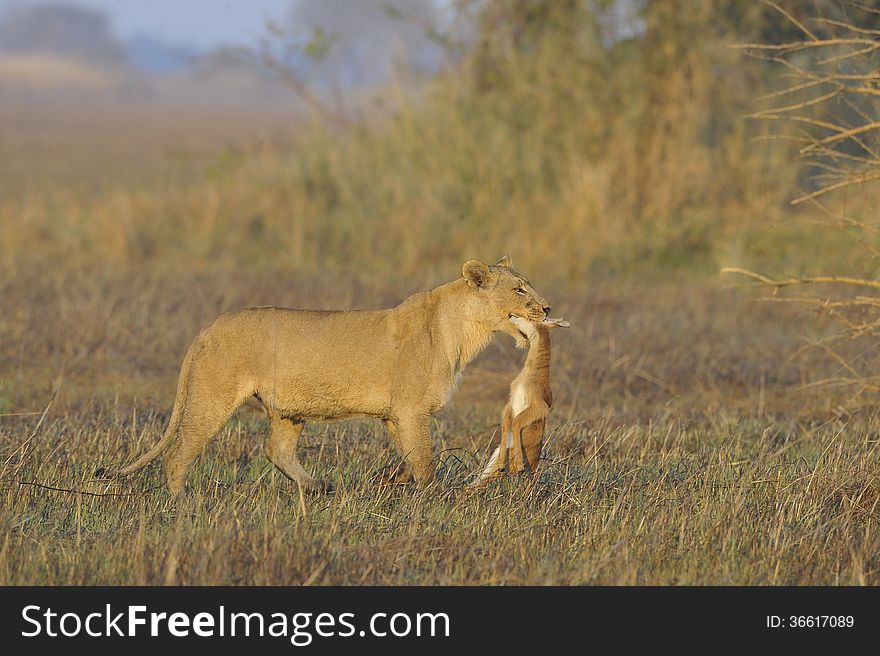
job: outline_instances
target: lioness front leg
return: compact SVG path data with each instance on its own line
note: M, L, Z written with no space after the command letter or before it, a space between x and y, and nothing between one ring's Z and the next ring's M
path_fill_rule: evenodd
M435 467L430 432L430 414L415 414L398 418L394 423L396 427L397 442L410 467L413 476L418 483L427 483L433 481L435 477Z
M396 465L392 465L386 466L382 473L382 479L384 484L399 485L404 485L412 482L413 478L411 467L408 461L405 459ZM398 429L394 420L390 419L384 419L383 423L396 448L401 454L405 456L405 452L401 442Z
M313 478L304 469L297 459L296 450L298 440L304 427L304 422L297 419L289 419L270 415L270 436L267 451L268 458L285 476L301 485L306 492L323 493L331 492L334 486L329 482Z

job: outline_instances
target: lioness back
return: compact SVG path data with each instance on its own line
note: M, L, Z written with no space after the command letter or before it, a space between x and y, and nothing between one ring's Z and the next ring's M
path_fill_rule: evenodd
M231 375L242 393L258 395L265 405L298 417L317 419L364 415L383 416L388 412L390 401L390 381L397 354L387 310L365 311L316 311L269 307L257 307L222 314L196 338L199 347L192 366L224 378Z

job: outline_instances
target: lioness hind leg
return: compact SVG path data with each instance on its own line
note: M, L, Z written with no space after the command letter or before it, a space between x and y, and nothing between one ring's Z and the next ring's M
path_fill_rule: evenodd
M278 416L270 416L270 436L267 451L268 458L285 476L301 485L307 492L322 493L332 492L333 488L331 483L311 477L304 469L296 457L296 449L298 441L305 423L297 419L285 419Z
M164 461L167 487L173 496L178 496L184 487L187 470L194 459L200 454L207 444L232 416L243 400L229 390L225 395L216 389L197 389L191 390L182 413L177 439L164 455Z

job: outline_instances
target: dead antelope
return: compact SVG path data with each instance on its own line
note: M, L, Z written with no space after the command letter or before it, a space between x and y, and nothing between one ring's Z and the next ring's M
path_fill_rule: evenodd
M513 315L510 320L528 340L529 350L523 368L511 384L509 400L504 408L501 432L501 443L494 451L487 465L474 485L480 485L505 473L518 473L524 471L535 471L538 465L542 447L546 419L553 401L550 383L551 340L548 332L554 328L571 326L566 320L548 318L538 322L531 322Z

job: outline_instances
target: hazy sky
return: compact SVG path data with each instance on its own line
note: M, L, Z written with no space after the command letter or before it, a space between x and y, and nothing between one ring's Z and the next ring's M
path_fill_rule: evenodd
M204 51L220 45L255 44L265 32L266 19L281 19L288 15L292 0L43 0L0 0L0 12L12 6L26 7L60 3L101 9L110 17L115 33L124 38L143 32L160 37L172 43L192 46Z

